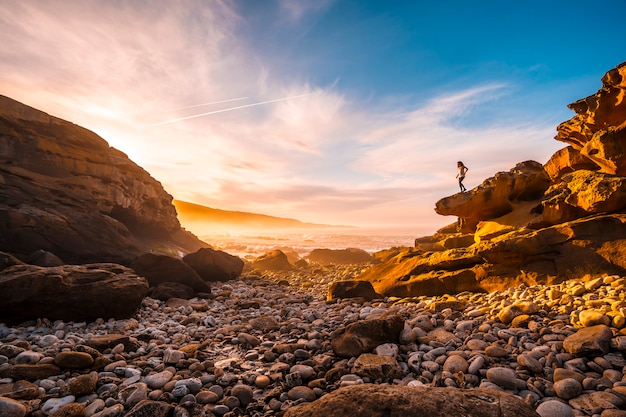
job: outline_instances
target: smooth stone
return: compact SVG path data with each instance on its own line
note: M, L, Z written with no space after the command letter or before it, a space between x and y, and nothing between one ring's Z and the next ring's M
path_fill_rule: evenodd
M299 373L304 380L305 380L309 379L315 375L315 371L313 367L308 365L296 364L290 368L290 373L294 373L295 372Z
M469 366L467 372L470 374L476 375L482 367L484 364L486 360L484 356L480 355L477 355L469 364Z
M180 380L176 382L175 387L177 387L183 385L188 389L190 393L195 394L199 392L202 387L202 381L198 378L190 378L186 379Z
M91 417L115 417L120 416L123 412L125 407L121 404L116 404L111 406L110 406L92 415Z
M43 357L42 353L37 352L29 351L25 351L20 353L13 359L16 364L37 364Z
M607 326L611 324L611 319L607 316L602 311L594 310L584 310L580 312L579 317L580 324L584 327L589 327L597 325L605 325Z
M308 387L304 386L298 386L289 390L287 395L289 399L293 401L302 400L309 402L315 401L316 396L314 391Z
M500 346L492 345L488 346L485 350L485 354L490 357L497 357L495 358L505 357L508 355L508 351L504 348Z
M244 408L253 401L253 391L251 387L243 384L238 384L233 386L231 390L231 395L237 397Z
M141 382L130 385L119 391L117 396L119 401L124 404L125 408L130 408L147 399L148 389L146 384Z
M70 351L61 352L56 355L54 359L54 364L62 368L71 369L81 369L90 367L94 363L94 359L90 354L82 352Z
M572 370L564 368L555 368L553 376L553 381L556 382L562 379L571 378L575 379L581 383L585 379L585 375L579 372Z
M88 374L84 374L70 379L61 389L61 395L65 395L70 394L76 396L87 395L93 392L95 392L98 380L98 373L95 371L93 371Z
M124 415L124 417L165 417L169 416L174 407L173 405L160 401L152 401L147 399L141 401L134 406L129 412Z
M443 370L454 374L458 372L462 372L464 373L469 369L469 365L466 359L458 355L450 355L446 360L443 365Z
M26 416L28 410L25 406L18 401L13 399L4 397L0 397L0 416L15 417L22 417Z
M84 417L84 405L79 403L74 402L63 406L59 409L50 415L49 417Z
M554 391L558 397L562 399L567 400L574 398L578 396L583 392L583 388L581 383L575 379L571 378L566 378L558 381L553 384Z
M471 350L482 351L486 349L489 345L488 343L483 340L477 339L471 339L467 341L466 346L467 348Z
M212 391L207 390L203 390L196 394L196 402L200 404L214 404L218 402L220 398L220 396L214 392Z
M543 367L539 361L533 357L528 354L521 354L517 356L517 363L534 373L540 373L543 371Z
M44 414L48 415L52 414L58 410L62 407L75 401L75 397L72 395L67 396L60 398L53 398L49 399L41 406L41 410Z
M497 367L487 369L486 375L487 379L493 383L503 388L508 389L515 389L517 385L517 376L514 370L510 368Z
M575 333L565 338L563 342L563 348L569 353L575 356L596 355L602 355L607 354L610 350L610 342L613 335L611 329L605 325L595 325L597 326L587 327L580 329Z
M535 411L542 417L575 417L574 412L571 406L560 401L556 400L548 400L543 402L537 407Z
M261 388L261 389L265 388L270 385L271 381L269 377L264 375L258 375L255 379L254 383L257 388Z
M149 375L144 378L142 382L146 383L149 388L154 389L161 389L168 382L172 379L174 375L170 370L164 370L158 373Z
M383 356L395 357L399 354L399 349L398 345L391 343L385 343L378 346L373 350L376 355Z
M85 407L84 411L85 417L90 417L99 412L105 409L105 403L103 399L97 398L88 405Z

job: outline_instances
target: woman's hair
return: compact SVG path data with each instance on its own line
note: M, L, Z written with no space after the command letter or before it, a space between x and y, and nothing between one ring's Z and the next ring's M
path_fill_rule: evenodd
M461 166L465 166L464 165L462 161L458 161L457 164L457 165Z

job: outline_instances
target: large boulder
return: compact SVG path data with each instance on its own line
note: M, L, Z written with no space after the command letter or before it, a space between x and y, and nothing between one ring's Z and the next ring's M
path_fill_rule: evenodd
M27 254L40 249L53 253L68 263L109 262L126 263L140 254L152 251L166 253L191 252L207 245L181 227L170 195L163 189L162 185L123 153L109 146L106 141L91 131L27 106L4 96L0 96L0 163L2 167L0 195L0 250L18 254Z
M599 166L603 172L619 175L626 175L625 123L626 119L626 102L624 98L626 94L626 61L606 73L602 80L602 88L595 94L568 105L569 108L576 112L576 116L558 126L555 139L568 143Z
M168 282L173 282L184 285L192 289L198 293L211 293L210 286L189 266L180 259L171 257L166 255L152 254L144 254L135 259L130 266L137 274L146 278L151 287L157 287L161 284Z
M595 163L585 156L580 153L580 151L571 146L567 146L554 153L544 166L545 171L553 182L559 180L564 175L580 169L595 171L600 168Z
M374 261L374 259L369 253L364 250L356 248L349 248L345 249L313 249L308 256L309 261L320 264L356 264L370 262Z
M0 322L14 324L39 318L46 318L50 320L81 321L92 321L99 318L107 319L112 318L121 319L128 318L134 315L148 291L148 282L129 268L117 264L99 263L101 264L69 265L54 267L42 267L30 265L17 265L9 267L0 272L0 292L2 299L0 306Z
M236 278L241 275L245 263L238 257L225 252L209 248L202 248L197 251L183 257L183 262L192 268L203 280L208 282L225 281Z
M390 416L417 417L446 417L453 416L476 417L540 417L535 411L518 396L496 389L464 389L433 387L412 387L397 385L387 385L369 384L344 387L330 393L313 402L305 403L289 408L283 416L288 417L311 417L324 416L347 417L357 416L362 417L386 417Z
M404 319L398 315L391 315L386 317L374 318L355 322L334 331L331 336L331 346L334 352L337 356L346 358L357 357L362 354L371 352L374 348L384 343L398 343L399 334L404 327Z
M604 75L602 88L598 93L570 105L577 114L570 120L561 124L556 138L571 145L554 154L545 166L533 161L522 162L510 171L498 173L470 191L443 198L436 203L436 213L459 216L457 223L437 231L433 236L415 239L415 248L377 255L382 262L356 278L371 281L376 292L389 296L439 295L464 291L502 291L514 286L558 283L568 279L583 279L604 274L626 274L626 172L626 62Z
M611 213L626 209L626 178L600 172L585 170L579 170L562 176L560 183L552 187L546 194L546 198L542 201L544 218L552 224L560 223L587 216L591 214Z
M602 274L616 274L623 275L626 271L626 214L608 214L588 217L548 227L533 229L525 227L515 228L482 240L472 247L435 252L423 252L418 249L401 250L394 256L362 273L357 279L370 281L377 292L386 296L404 297L425 295L430 296L459 293L463 291L480 292L503 291L508 288L520 285L555 284L566 280Z
M363 272L357 279L371 282L376 292L386 296L396 296L403 297L415 295L426 295L431 296L449 293L456 293L464 291L481 291L476 273L472 268L483 263L484 259L474 253L474 249L458 248L445 251L429 252L424 253L418 249L403 251L381 263L370 268Z
M503 216L513 210L513 201L527 201L539 199L550 185L550 180L542 165L534 161L526 161L518 164L508 172L499 172L493 177L487 179L482 184L468 192L456 194L439 200L436 204L435 211L442 215L454 215L460 218L469 220L474 225L481 221Z
M287 271L292 270L293 268L286 254L280 250L276 249L268 252L263 255L258 257L253 261L251 265L253 269L260 271L269 271L267 270L280 271L278 270Z
M375 291L370 281L362 280L346 280L344 281L334 281L328 286L327 300L330 301L337 299L350 298L361 298L368 301L383 297Z

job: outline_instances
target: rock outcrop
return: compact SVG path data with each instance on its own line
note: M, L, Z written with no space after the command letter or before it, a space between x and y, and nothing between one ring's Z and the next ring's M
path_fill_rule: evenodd
M133 316L148 292L148 284L144 278L138 276L129 268L115 264L88 264L84 265L67 265L56 267L43 267L31 265L14 265L0 271L0 292L2 299L0 306L0 322L11 324L42 318L51 320L80 321L92 321L100 318L107 319L112 318L121 319Z
M256 270L261 271L288 271L294 269L290 262L286 254L282 250L275 249L268 252L258 257L251 263L251 267Z
M188 254L183 257L183 262L188 265L206 282L214 282L225 281L236 278L241 275L245 262L238 257L219 250L215 250L211 248L202 248L195 252Z
M374 259L369 253L361 249L355 248L348 248L346 249L315 249L311 251L307 257L310 262L321 264L334 264L338 265L343 264L352 264L372 262Z
M518 397L504 391L493 389L474 389L470 390L436 387L411 387L396 385L379 385L371 384L343 387L313 402L302 404L288 409L284 417L306 417L327 416L346 417L351 416L370 417L393 416L420 417L424 416L437 417L459 416L476 417L536 417L540 415Z
M165 255L149 254L144 254L133 261L129 266L139 275L146 278L149 284L150 288L155 288L162 284L169 283L174 283L188 287L195 293L211 293L210 286L189 266L180 259Z
M376 257L383 260L357 278L371 281L377 293L396 296L437 295L467 291L500 291L517 285L554 284L569 279L584 279L610 274L626 274L626 62L606 74L602 79L603 85L598 93L568 106L578 114L558 127L556 139L570 145L555 153L545 165L532 161L521 162L508 172L500 172L472 190L441 199L434 208L438 214L458 216L458 221L438 231L435 235L416 239L415 248L396 248Z
M121 152L109 146L105 140L89 130L22 104L4 96L0 96L0 250L16 254L28 254L36 250L49 251L68 263L101 262L126 263L140 254L150 252L169 253L177 256L208 246L180 227L172 200L161 184Z

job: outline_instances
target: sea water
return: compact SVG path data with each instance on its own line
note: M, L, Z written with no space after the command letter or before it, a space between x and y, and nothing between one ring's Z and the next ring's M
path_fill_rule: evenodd
M212 235L203 235L199 237L215 248L236 256L248 259L253 259L262 255L271 250L278 249L284 252L294 252L303 258L315 249L337 249L358 248L371 253L395 247L412 247L417 236L409 231L396 231L379 230L355 229L344 230L270 231L258 231L216 234Z

